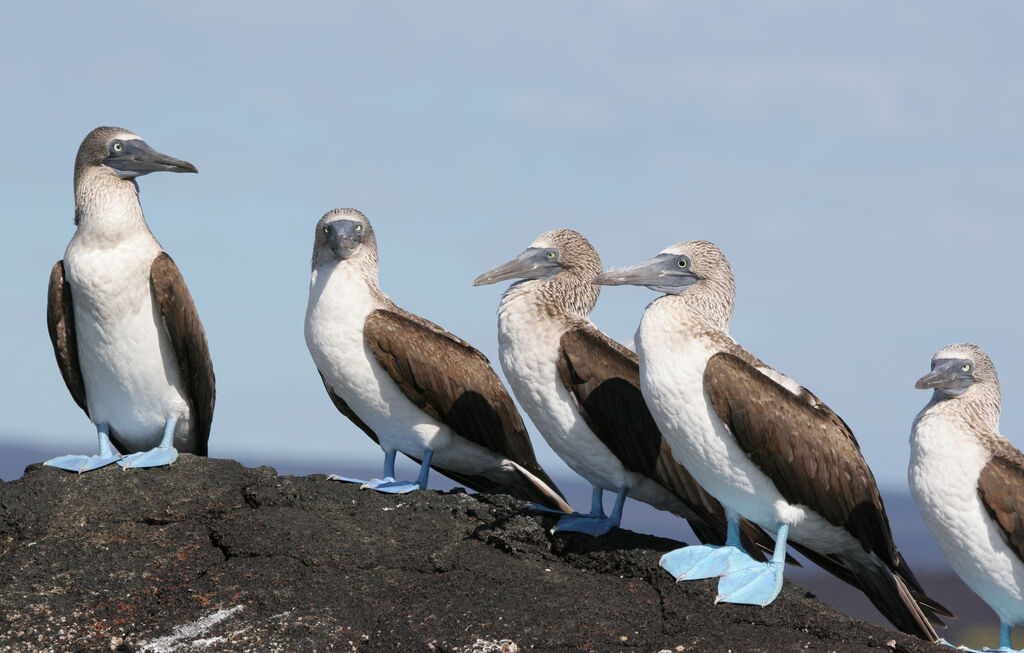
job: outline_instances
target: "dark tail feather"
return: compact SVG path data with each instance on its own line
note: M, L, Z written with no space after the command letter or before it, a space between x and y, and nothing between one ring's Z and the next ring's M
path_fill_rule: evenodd
M938 615L953 618L953 614L943 606L908 584L912 582L916 585L916 581L904 579L901 573L897 573L881 564L866 566L851 559L839 559L833 556L820 554L790 539L789 544L804 555L833 575L863 592L877 609L899 630L931 642L939 639L933 626L946 627Z

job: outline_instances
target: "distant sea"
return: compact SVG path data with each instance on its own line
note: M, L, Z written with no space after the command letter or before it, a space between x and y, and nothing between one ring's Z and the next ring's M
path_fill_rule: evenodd
M903 489L883 491L883 497L897 546L930 596L952 610L957 616L940 635L955 643L979 647L983 645L995 646L998 639L998 622L995 614L956 577L924 525L910 495ZM887 627L892 627L859 591L848 586L797 555L804 567L787 569L787 577L804 586L820 599L847 614ZM264 459L245 453L232 453L230 457L249 467L271 465L280 474L301 476L318 473L340 473L359 478L368 478L380 474L380 464L368 465L361 460L342 470L337 463L294 458ZM681 519L630 499L625 507L622 528L692 543L696 541L692 533ZM26 466L55 456L72 452L5 444L0 446L0 480L11 481L20 478ZM588 484L579 477L555 477L555 481L575 508L584 511L589 510L591 490ZM458 485L439 474L432 474L430 484L432 489L447 490ZM610 509L613 495L605 493L606 509ZM414 467L400 467L400 471L413 471ZM89 447L83 446L81 453L86 453Z

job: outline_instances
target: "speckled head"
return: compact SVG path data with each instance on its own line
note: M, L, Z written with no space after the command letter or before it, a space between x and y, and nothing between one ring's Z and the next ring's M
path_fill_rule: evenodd
M127 130L116 127L98 127L90 132L81 143L76 157L75 168L75 184L89 168L101 167L115 174L122 179L130 179L156 171L183 172L197 173L196 167L189 162L162 154L149 147L141 137Z
M543 233L537 237L525 251L513 260L496 267L481 275L474 282L475 286L491 284L510 279L522 279L527 280L550 279L565 274L584 276L588 282L601 271L601 261L596 251L585 237L572 229L557 229Z
M986 353L978 346L967 343L957 343L945 346L933 356L931 363L931 371L916 382L915 387L919 389L934 389L937 397L959 397L976 385L999 391L999 382L994 365Z
M698 240L678 243L663 250L656 257L630 267L610 270L598 276L593 283L601 285L640 285L668 294L681 294L700 281L734 290L735 284L731 267L724 255L714 244L708 241Z
M377 246L374 231L367 217L356 209L344 208L329 211L316 224L312 262L314 268L323 263L346 261L370 261L375 268L377 261Z

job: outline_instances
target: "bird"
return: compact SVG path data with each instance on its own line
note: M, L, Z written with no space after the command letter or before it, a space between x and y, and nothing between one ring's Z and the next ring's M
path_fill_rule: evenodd
M379 287L377 242L373 228L364 214L354 209L335 209L325 214L316 224L308 305L305 320L305 341L333 405L383 448L385 461L382 478L365 481L332 475L332 479L361 483L364 488L391 493L404 493L427 488L430 467L479 492L505 491L516 497L560 510L569 508L562 495L538 462L521 416L487 358L468 343L431 322L398 307ZM416 481L395 480L395 460L398 450L421 463Z
M933 390L932 397L913 422L910 441L911 454L908 472L909 488L924 521L952 567L968 587L995 611L1000 621L999 651L1012 651L1011 627L1024 622L1024 455L1000 432L1001 390L995 367L987 354L977 345L960 343L941 348L932 358L931 371L916 382L915 388Z
M98 455L65 455L45 461L46 465L82 473L116 462L124 468L167 465L176 461L179 451L206 456L215 402L215 379L205 333L192 298L179 269L148 228L139 200L137 177L156 171L197 173L193 164L154 151L140 136L119 127L97 127L85 137L77 152L74 171L75 230L62 259L52 267L48 286L47 325L59 369L72 398L95 425L99 442Z
M477 277L475 287L520 278L503 293L498 312L499 360L514 395L552 449L577 473L593 485L591 513L563 516L554 530L580 532L599 537L620 524L624 500L628 496L686 518L700 541L721 544L726 541L726 521L721 505L695 482L683 466L675 461L642 398L636 354L602 332L589 318L601 290L590 282L603 270L599 255L585 236L571 229L556 229L539 235L520 256ZM772 550L772 540L760 529L745 521L742 528L749 544ZM610 517L604 513L603 491L615 492L616 498Z
M776 534L776 547L770 562L756 562L727 547L689 546L665 554L660 565L678 578L719 577L717 601L765 606L776 598L782 586L784 556L788 543L833 574L860 589L897 628L932 642L938 639L932 623L940 624L939 615L951 616L948 610L927 596L895 546L881 496L851 429L824 403L795 380L764 364L733 340L728 332L735 301L735 282L731 267L721 250L709 241L689 241L670 246L646 262L601 274L593 282L600 285L640 285L665 293L647 306L635 336L643 396L674 457L724 506L730 522L743 517ZM720 557L729 556L723 572Z

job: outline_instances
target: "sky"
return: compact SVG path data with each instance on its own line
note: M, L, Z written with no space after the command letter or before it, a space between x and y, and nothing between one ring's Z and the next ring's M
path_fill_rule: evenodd
M496 308L505 284L473 288L475 276L514 257L543 231L566 226L587 235L608 267L636 263L681 240L709 239L720 246L734 267L738 290L732 335L761 359L809 387L851 425L882 488L905 491L911 421L929 397L913 388L936 350L951 342L972 341L990 353L1000 374L1006 407L1002 431L1018 445L1024 444L1024 352L1019 338L1024 154L1024 6L1016 3L710 2L420 3L63 3L9 2L0 7L0 118L6 126L0 160L0 279L0 447L29 444L69 453L95 453L95 431L63 386L45 329L46 279L73 234L72 166L79 142L94 126L117 125L139 133L154 149L195 163L199 175L152 174L138 180L149 227L182 269L206 328L218 383L210 455L263 460L322 459L325 473L382 457L371 441L333 409L302 339L314 224L332 207L358 207L373 223L379 244L381 286L396 302L472 342L497 365ZM629 341L653 292L642 288L605 288L592 319L613 338ZM570 473L530 426L541 462L556 478Z

